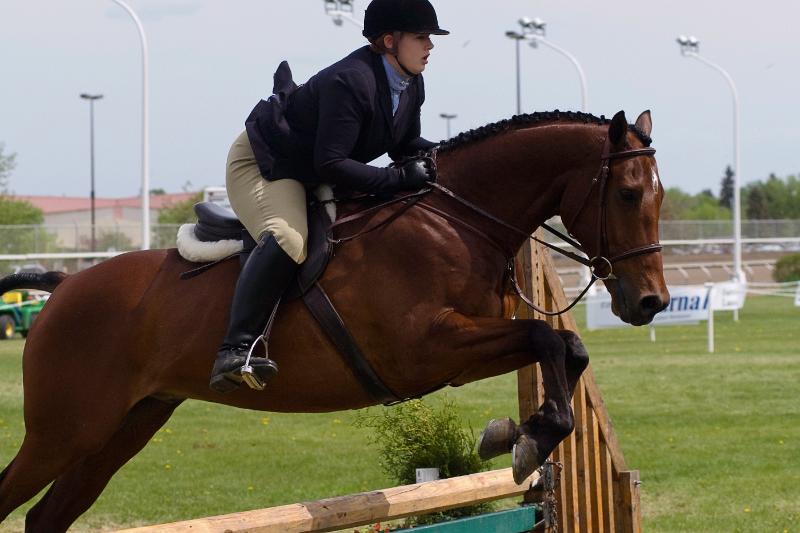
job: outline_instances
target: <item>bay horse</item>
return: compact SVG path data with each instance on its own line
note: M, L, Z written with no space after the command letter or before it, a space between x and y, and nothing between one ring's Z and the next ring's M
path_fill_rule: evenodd
M650 144L651 118L647 110L630 126L621 111L611 120L586 114L557 111L518 116L468 132L440 145L436 153L439 186L391 222L339 246L320 281L379 377L400 397L410 398L444 385L456 386L505 373L539 362L544 376L545 401L535 415L518 426L509 420L489 425L479 445L485 457L513 451L514 477L521 481L541 465L557 444L574 429L569 398L589 358L576 334L554 330L543 321L510 319L518 300L509 298L509 260L541 223L558 213L587 254L611 294L614 313L633 325L647 324L669 301L658 244L658 221L663 192ZM22 287L46 289L53 293L32 328L23 352L25 437L16 456L0 475L0 519L53 483L26 516L27 531L64 531L93 504L115 472L144 447L185 398L265 411L322 412L361 408L375 403L299 299L282 304L271 335L270 352L281 370L262 392L242 388L225 396L208 388L209 373L225 329L240 262L228 260L191 279L179 279L182 272L198 267L172 249L129 252L75 274L13 275L0 280L0 292ZM391 216L399 206L390 206L352 223L354 233Z

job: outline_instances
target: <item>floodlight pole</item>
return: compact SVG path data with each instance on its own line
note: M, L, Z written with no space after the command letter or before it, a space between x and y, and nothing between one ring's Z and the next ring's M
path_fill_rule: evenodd
M90 211L91 233L91 240L90 251L94 252L96 249L96 222L95 197L95 146L94 123L94 105L95 101L103 98L103 94L93 94L82 93L79 97L89 101L90 109Z
M520 55L520 42L526 38L523 34L513 31L508 31L504 34L509 38L515 40L515 51L516 81L516 114L521 114L521 78Z
M149 190L150 186L149 173L149 98L148 77L149 65L147 40L142 23L134 11L122 0L112 0L126 11L136 25L140 39L142 55L142 136L141 159L141 192L142 214L142 242L141 249L146 250L150 248L150 213Z
M447 134L446 139L451 139L451 130L450 123L451 125L451 120L457 118L457 114L440 113L440 117L446 121L446 132Z
M546 46L565 57L571 62L577 73L579 78L581 91L581 111L588 112L588 91L585 73L576 57L561 47L549 41L546 37L546 23L540 19L536 18L532 20L527 18L523 18L518 21L522 29L522 34L524 38L530 41L530 45L535 49L540 43Z
M742 268L741 208L740 187L740 126L739 113L740 103L737 88L730 74L720 66L707 59L699 54L699 43L695 37L687 38L681 36L678 40L683 56L695 59L717 71L724 77L730 88L733 99L733 140L734 162L734 188L733 211L734 241L734 280L740 283L746 282L746 277Z
M564 49L554 44L544 37L537 35L532 35L528 37L531 41L531 43L542 44L548 47L567 58L573 65L578 73L581 89L581 111L588 112L588 92L585 74L579 62L574 56Z

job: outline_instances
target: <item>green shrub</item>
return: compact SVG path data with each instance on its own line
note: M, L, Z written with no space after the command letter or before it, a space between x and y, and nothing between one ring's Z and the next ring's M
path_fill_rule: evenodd
M489 461L482 461L475 450L476 437L472 428L465 429L453 402L444 397L436 409L421 400L412 400L374 414L369 411L357 417L354 425L371 429L370 443L378 445L382 470L398 485L412 484L416 482L416 468L439 468L441 479L482 472L490 468ZM409 524L428 523L489 512L494 508L490 502L414 518Z
M778 282L800 281L800 253L782 256L776 263L773 273L773 278Z

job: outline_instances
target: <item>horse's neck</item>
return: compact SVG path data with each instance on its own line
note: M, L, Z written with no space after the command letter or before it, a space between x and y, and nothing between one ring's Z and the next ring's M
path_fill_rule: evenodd
M460 196L472 202L525 233L530 234L547 219L559 213L562 196L566 186L571 180L584 179L589 185L590 173L598 167L603 131L594 125L556 123L508 132L444 154L440 182ZM525 237L483 220L483 229L491 232L498 241L515 250L524 242Z

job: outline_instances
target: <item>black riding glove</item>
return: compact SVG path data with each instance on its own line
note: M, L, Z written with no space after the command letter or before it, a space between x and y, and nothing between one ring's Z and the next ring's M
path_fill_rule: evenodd
M403 190L416 190L424 188L430 182L435 182L436 178L436 170L432 165L430 159L413 159L401 165L398 189Z

